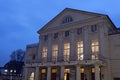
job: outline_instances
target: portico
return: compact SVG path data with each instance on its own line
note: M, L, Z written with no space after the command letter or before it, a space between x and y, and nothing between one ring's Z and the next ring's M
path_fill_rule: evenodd
M74 61L74 66L72 62L71 63L69 62L64 62L66 63L59 65L61 64L57 64L57 62L53 64L51 63L52 64L46 67L47 66L44 66L48 64L41 64L43 65L37 64L38 63L31 65L33 66L38 65L40 66L35 67L35 72L34 70L35 74L35 80L74 80L72 79L77 80L101 80L101 68L99 67L104 66L100 61L96 61L94 64L90 64L90 63L86 64L88 63L82 64L75 64L75 63ZM66 65L63 64L68 63L69 65L66 64ZM97 62L99 63L97 64L95 64ZM92 63L93 63L93 62L90 62ZM28 64L27 66L29 66Z

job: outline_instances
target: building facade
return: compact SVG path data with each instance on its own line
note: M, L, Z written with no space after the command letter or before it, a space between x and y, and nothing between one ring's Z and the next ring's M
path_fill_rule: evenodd
M54 18L44 26L38 31L39 37L39 42L40 43L36 44L27 45L26 51L25 66L25 80L120 80L120 63L119 65L120 59L120 29L115 27L115 26L107 15L89 12L66 8Z

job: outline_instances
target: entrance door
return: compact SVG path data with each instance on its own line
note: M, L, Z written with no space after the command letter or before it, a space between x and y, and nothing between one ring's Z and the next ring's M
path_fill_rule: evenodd
M47 76L46 78L47 75L45 67L44 69L41 69L41 80L47 80Z
M64 78L64 80L69 80L69 76L70 78L69 73L65 73Z
M81 69L80 67L81 76L81 80L85 80L85 72L84 74L85 71L83 67Z
M65 69L64 72L65 72L64 76L64 80L70 80L70 69Z
M85 80L84 77L84 73L81 73L81 80Z
M52 73L51 76L51 80L56 80L56 73Z
M46 79L46 74L42 73L41 76L41 80L46 80L47 78Z
M51 80L56 80L57 76L57 70L58 69L54 68L52 70L51 76Z

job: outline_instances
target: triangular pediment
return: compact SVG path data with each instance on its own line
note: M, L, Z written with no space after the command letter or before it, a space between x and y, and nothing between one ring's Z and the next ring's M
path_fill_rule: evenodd
M67 8L65 9L55 17L49 22L44 26L43 25L43 29L42 27L38 32L39 33L44 32L44 31L49 29L58 27L62 25L65 18L65 17L70 16L72 19L73 24L74 22L83 21L93 18L104 16L107 16L103 14L101 14L90 12L84 11L73 9Z

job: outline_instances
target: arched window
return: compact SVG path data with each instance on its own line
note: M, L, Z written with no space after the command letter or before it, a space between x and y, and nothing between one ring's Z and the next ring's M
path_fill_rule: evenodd
M34 72L32 72L30 76L30 80L34 80Z
M73 20L71 16L68 16L64 18L62 22L63 24L66 23L74 21Z

